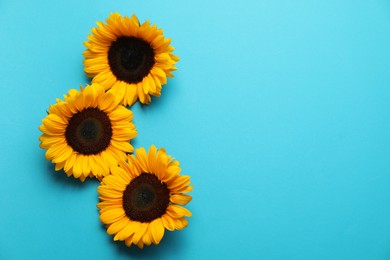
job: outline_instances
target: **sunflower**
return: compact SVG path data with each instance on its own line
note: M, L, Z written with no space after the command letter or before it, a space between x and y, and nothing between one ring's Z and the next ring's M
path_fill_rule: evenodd
M56 170L64 169L68 177L72 175L84 182L87 176L101 179L110 173L109 168L114 165L118 165L118 161L126 158L126 152L131 152L134 150L129 141L137 136L134 124L132 123L133 113L123 106L118 104L118 101L112 93L105 92L104 88L98 84L94 84L78 91L74 89L70 90L63 100L57 99L57 103L50 106L47 116L42 121L43 124L38 128L44 133L40 136L40 147L47 150L45 159L53 161Z
M136 150L136 157L129 155L127 162L121 161L118 166L111 169L111 175L105 177L98 189L100 201L97 206L100 210L100 219L107 227L107 234L114 235L114 240L124 241L128 247L134 244L141 248L145 245L158 244L162 238L166 229L170 231L184 229L188 224L186 217L191 216L191 212L180 205L185 205L193 198L185 193L192 191L192 186L190 186L190 176L180 176L180 171L179 162L167 155L164 149L157 150L156 146L151 146L148 153L142 148Z
M101 84L105 89L115 94L119 98L121 103L126 106L131 105L139 99L141 103L146 104L151 101L151 95L160 97L162 86L167 83L167 77L173 77L172 71L176 70L175 64L179 59L176 55L172 54L174 47L170 46L171 40L163 36L163 31L155 25L151 25L148 20L141 25L135 15L129 17L114 13L106 20L107 24L100 22L97 23L98 27L92 29L92 35L88 35L88 40L84 44L87 48L83 54L85 58L84 63L84 69L88 77L93 78L92 82Z

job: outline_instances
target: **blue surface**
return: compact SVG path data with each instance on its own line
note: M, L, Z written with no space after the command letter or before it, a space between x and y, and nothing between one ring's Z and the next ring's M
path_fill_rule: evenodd
M362 1L358 0L298 1L267 0L219 1L200 0L194 1L153 0L147 1L114 0L22 1L0 0L0 7L0 97L1 111L0 132L2 137L0 155L1 175L0 202L0 259L206 259L390 259L390 2L386 0ZM187 207L194 213L186 230L166 234L161 244L140 250L112 242L98 219L96 181L90 180L82 184L54 171L53 166L44 159L44 151L38 147L39 126L47 108L71 88L76 88L89 82L83 72L82 60L83 42L96 21L103 20L114 10L126 15L137 14L141 21L149 19L164 30L181 58L174 79L170 79L159 99L154 98L149 106L134 105L135 123L140 134L133 143L135 147L149 147L152 143L164 148L181 162L184 173L191 175L194 187L193 200Z

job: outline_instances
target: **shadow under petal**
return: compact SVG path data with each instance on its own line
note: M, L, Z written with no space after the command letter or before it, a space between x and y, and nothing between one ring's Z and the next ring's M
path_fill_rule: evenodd
M157 259L165 257L172 256L179 253L183 247L184 241L184 236L181 236L180 231L171 232L166 230L164 236L158 245L154 245L146 246L142 249L138 248L138 246L134 245L127 247L123 241L111 241L115 244L118 254L122 255L126 255L133 258L140 259Z
M170 78L172 79L168 79L168 83L162 86L161 95L160 97L152 96L151 97L151 102L148 104L141 104L140 106L141 110L145 111L151 109L157 109L153 107L164 107L164 103L170 103L169 99L170 101L175 96L177 96L178 87L177 84L177 78Z
M64 186L63 185L64 183L73 187L78 188L80 189L90 185L95 182L98 181L96 178L91 178L87 177L84 182L82 182L78 179L75 178L71 175L69 178L62 168L59 172L55 170L55 164L54 164L50 161L45 161L46 170L42 172L46 175L48 175L48 179L51 183L51 184Z
M109 235L105 232L107 231L105 225L101 223L100 227L102 235L106 235L108 242L107 244L112 244L116 249L118 255L125 256L138 259L159 259L159 258L172 256L180 253L185 246L186 240L186 233L177 230L173 232L166 230L164 236L158 245L154 245L146 246L142 249L138 248L138 246L134 245L127 247L124 241L113 241L113 235Z

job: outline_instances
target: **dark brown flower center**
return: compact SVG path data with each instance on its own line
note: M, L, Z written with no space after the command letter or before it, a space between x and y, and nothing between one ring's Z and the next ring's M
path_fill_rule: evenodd
M133 221L148 222L160 217L165 213L169 203L169 194L170 192L165 183L162 183L155 175L147 173L143 173L132 180L123 193L123 207L127 216Z
M97 108L87 108L73 115L68 122L68 125L66 129L65 134L66 140L69 146L71 146L73 150L85 155L97 154L105 150L109 146L112 135L112 131L111 124L110 120L106 113Z
M150 44L143 40L135 37L119 37L116 41L112 42L111 46L108 52L108 60L111 70L116 77L120 80L124 81L128 83L136 83L141 82L144 77L148 75L154 64L154 52Z

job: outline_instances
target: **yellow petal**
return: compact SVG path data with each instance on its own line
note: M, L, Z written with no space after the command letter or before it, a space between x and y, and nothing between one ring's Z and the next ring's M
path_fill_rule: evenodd
M179 166L175 165L171 165L169 166L168 166L167 170L170 174L175 175L176 175L180 174L181 170L181 168Z
M116 161L114 165L110 165L112 166L116 166L118 165L118 161L127 159L126 158L126 152L130 152L133 151L133 148L130 144L130 150L126 151L123 151L111 145L106 149L107 153L109 153L114 157Z
M64 162L65 165L65 161L70 157L73 152L73 150L69 147L68 147L59 152L57 156L53 159L53 162L56 163Z
M89 155L89 162L93 176L97 177L98 179L103 177L107 175L108 173L108 166L107 168L107 172L101 163L100 160L100 156L96 155L92 154L94 155ZM99 160L98 158L99 157Z
M63 130L66 128L67 122L65 121L59 116L55 114L48 114L42 121L45 126L51 129L56 130Z
M154 94L155 93L157 92L156 86L154 81L151 75L149 75L145 77L144 80L148 80L147 81L149 85L150 90L149 92Z
M149 172L149 168L148 165L146 152L144 148L140 148L136 150L136 156L138 164L141 168L142 168L143 172Z
M175 218L180 218L184 216L190 217L191 215L192 217L192 213L187 209L177 205L169 205L167 209L167 213L171 216Z
M102 209L109 206L113 206L122 207L122 201L123 203L122 199L109 199L111 200L100 201L97 205L98 208L101 209Z
M127 247L129 247L133 244L132 240L133 242L133 235L131 235L125 239L125 243ZM114 239L115 241L115 238Z
M111 87L111 88L108 92L108 93L112 93L115 97L118 104L123 102L126 92L126 88L129 87L125 84L121 84L121 82L120 81L116 81ZM125 103L124 105L126 105Z
M112 175L117 176L122 179L121 183L125 184L123 185L128 185L130 182L132 178L132 174L126 171L126 169L129 170L128 166L125 162L121 161L119 163L121 167L115 167L115 166L111 168ZM127 168L124 168L125 167Z
M55 170L58 171L62 169L64 167L65 163L66 162L60 162L62 163L57 163L55 166Z
M112 139L118 141L124 141L129 142L129 141L137 136L137 132L135 129L135 125L129 122L130 123L125 124L117 125L112 126Z
M124 97L124 104L125 106L129 106L133 105L138 98L137 89L137 85L135 84L127 84L127 86L125 88L126 91ZM124 88L123 86L122 88Z
M117 104L115 101L115 97L110 93L105 93L101 98L99 103L98 106L102 111L110 111L114 109L117 105Z
M166 76L165 72L161 69L155 66L154 66L151 71L152 75L154 75L154 76L159 78L164 85L166 82Z
M104 205L106 206L99 205L100 207L100 211L99 211L101 215L104 212L116 209L123 209L123 208L122 204L115 203L115 205L113 202L112 204ZM110 200L106 200L106 201L110 201L110 202L114 200L111 199Z
M121 218L125 217L125 213L123 209L117 208L119 209L114 209L107 211L103 212L100 216L100 220L105 224L110 224L120 220Z
M165 231L163 223L161 219L162 218L158 218L154 220L149 224L149 233L151 237L154 244L159 244L161 240L164 235L164 231Z
M123 151L128 152L134 151L133 150L133 148L129 142L120 142L115 140L111 140L111 144L116 148Z
M164 226L167 230L172 231L175 229L175 224L173 220L168 214L164 214L161 218L162 222Z
M140 229L136 232L134 233L133 238L133 242L134 244L138 244L141 239L142 241L142 236L145 234L148 229L149 223L140 223Z
M164 182L165 182L166 174L167 173L166 171L168 162L168 158L164 149L162 148L160 148L157 153L157 156L155 164L155 173L160 177L158 178Z
M59 155L60 157L62 153L67 151L68 149L69 151L68 146L66 142L61 142L63 143L57 143L52 146L47 150L46 154L46 158L47 160L51 160L58 157Z
M158 166L157 165L157 150L156 146L152 145L149 150L148 154L148 158L149 168L151 171L151 172L156 173L157 171Z
M102 159L104 163L108 168L112 166L117 166L118 163L118 159L117 159L113 156L112 152L107 149L100 154L101 158Z
M77 156L73 151L72 153L68 159L67 159L65 163L64 170L67 172L73 167Z
M176 204L185 205L191 201L192 199L193 198L189 195L181 194L174 194L170 196L170 200L171 202Z
M95 98L96 94L94 88L91 86L87 86L83 91L82 93L84 106L87 107L94 107L95 105Z
M90 174L91 170L90 164L89 161L89 157L90 156L86 155L81 158L83 158L82 161L82 167L83 171L82 171L84 176L86 176Z
M143 244L148 246L151 245L152 241L152 238L150 233L149 232L145 232L145 233L142 238L142 242ZM150 228L150 225L149 226Z
M126 120L130 121L133 117L133 115L131 111L126 108L122 106L120 106L109 114L110 119L113 121L119 121Z
M106 185L100 185L97 190L99 194L106 198L108 198L119 199L123 197L123 192L119 191L116 190L111 188Z
M129 219L127 218L123 218L118 221L113 223L109 226L107 230L107 234L112 235L117 233L123 229L128 225L129 221Z
M142 81L142 87L144 94L148 94L150 89L149 85L149 81L148 81L147 77L144 77Z
M142 83L138 83L137 86L137 94L139 99L142 104L146 104L147 102L147 94L144 93L146 92L144 92Z
M46 149L50 148L51 146L55 144L64 143L65 141L64 137L62 136L53 136L46 134L44 134L39 137L40 143L41 141L40 147Z
M177 218L173 219L173 220L175 224L175 229L180 230L181 230L186 227L188 226L188 221L184 218Z
M136 245L141 249L143 249L144 245L144 244L142 239L140 240L139 241Z
M108 185L111 188L115 189L119 191L124 191L126 189L127 183L124 182L120 177L112 175L111 175L104 177L104 183Z
M114 238L115 242L117 240L127 240L127 238L132 237L133 234L137 232L141 229L141 223L137 221L132 221L130 220L126 226L125 228L118 232Z
M173 191L180 188L187 186L190 184L190 177L188 176L177 176L177 177L167 182L167 185L169 189Z

